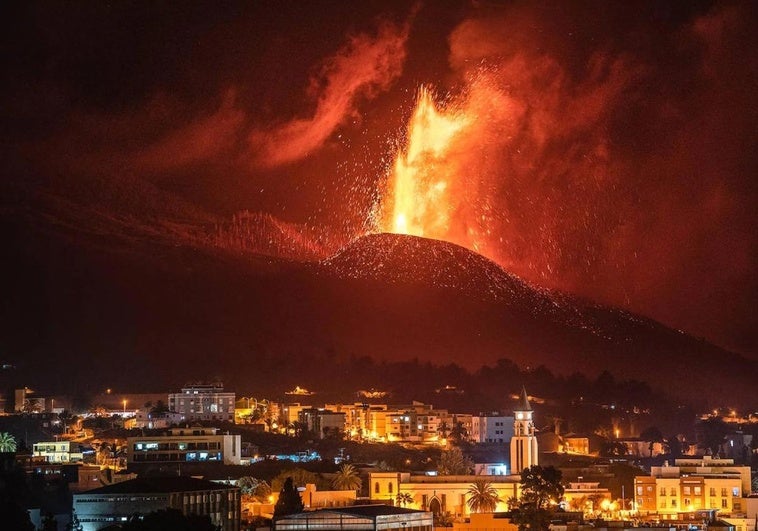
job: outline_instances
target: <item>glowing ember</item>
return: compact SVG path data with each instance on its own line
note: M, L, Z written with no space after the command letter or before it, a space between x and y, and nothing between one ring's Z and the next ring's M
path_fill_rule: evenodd
M451 240L451 217L455 208L455 198L451 197L449 182L454 176L453 169L447 165L446 160L453 141L470 123L470 119L457 109L439 109L430 91L423 87L419 92L416 108L409 122L406 148L398 152L390 173L378 226L381 231Z

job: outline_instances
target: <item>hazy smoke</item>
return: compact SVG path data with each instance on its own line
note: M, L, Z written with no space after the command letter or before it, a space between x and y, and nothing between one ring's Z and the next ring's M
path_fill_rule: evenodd
M729 327L723 308L735 318L751 297L736 285L727 293L714 277L743 278L755 264L755 238L730 232L734 218L744 218L756 191L746 183L745 174L756 161L745 153L757 110L746 87L755 81L755 70L740 53L749 31L748 18L736 8L715 9L663 37L624 26L623 13L600 12L591 25L570 10L518 4L500 9L486 7L480 15L462 22L450 35L450 65L460 77L462 89L451 105L476 118L450 149L446 166L459 174L449 195L455 199L449 239L470 247L476 234L477 249L529 280L637 310L681 327L715 331ZM718 301L720 316L703 310ZM694 181L708 186L692 187Z
M312 116L296 118L273 128L254 130L250 135L250 143L255 152L256 164L269 167L287 163L301 158L321 147L338 127L354 115L359 98L371 98L376 92L387 89L394 80L400 75L405 57L405 44L408 34L408 26L399 27L388 23L380 24L377 36L362 34L349 38L347 43L336 54L325 61L316 76L311 79L310 94L316 98L316 107Z

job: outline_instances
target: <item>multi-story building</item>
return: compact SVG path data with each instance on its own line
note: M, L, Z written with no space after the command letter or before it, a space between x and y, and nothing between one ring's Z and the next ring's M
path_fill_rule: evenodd
M110 528L125 523L133 516L139 514L143 515L165 509L175 509L186 515L209 516L212 524L225 531L236 531L240 529L240 497L239 488L190 477L152 477L134 479L79 493L73 494L73 504L75 512L84 531L96 531L106 527Z
M676 519L677 515L706 510L716 510L719 515L732 514L741 514L745 512L745 498L750 492L750 468L746 466L737 466L732 459L716 459L707 456L700 458L676 459L673 467L668 465L652 467L650 476L636 476L635 481L635 498L637 510L644 514L657 514L663 519Z
M337 412L322 408L308 408L302 409L299 413L299 421L306 426L308 430L315 434L320 438L325 438L332 434L344 434L346 429L345 422L345 412Z
M478 443L508 443L514 434L514 416L505 416L494 412L487 414L482 414L478 416L473 416L471 420L472 429L470 433L470 441Z
M214 462L239 465L241 461L241 435L220 434L218 428L174 428L162 435L133 437L127 438L127 465L138 463L177 463Z
M94 451L90 448L84 448L81 444L70 441L46 441L33 444L33 456L38 457L42 457L47 463L71 463L83 461L84 454L88 452L94 455Z
M235 408L235 392L224 392L223 383L215 383L213 384L193 384L183 387L180 393L169 393L168 398L168 407L170 411L178 413L187 421L199 420L204 421L223 421L234 422Z

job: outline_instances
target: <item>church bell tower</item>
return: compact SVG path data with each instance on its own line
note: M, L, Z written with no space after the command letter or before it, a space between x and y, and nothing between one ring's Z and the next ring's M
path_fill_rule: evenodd
M526 391L523 386L517 405L514 409L514 434L510 444L510 456L511 474L519 474L526 468L538 464L538 447L533 420L533 411L528 399Z

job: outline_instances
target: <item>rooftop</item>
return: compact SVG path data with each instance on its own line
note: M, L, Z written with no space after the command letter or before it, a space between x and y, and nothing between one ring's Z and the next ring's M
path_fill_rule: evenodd
M138 478L117 483L80 493L89 495L94 494L118 494L151 493L192 492L192 491L221 490L237 488L201 479L183 476L173 476L171 477L158 477Z

